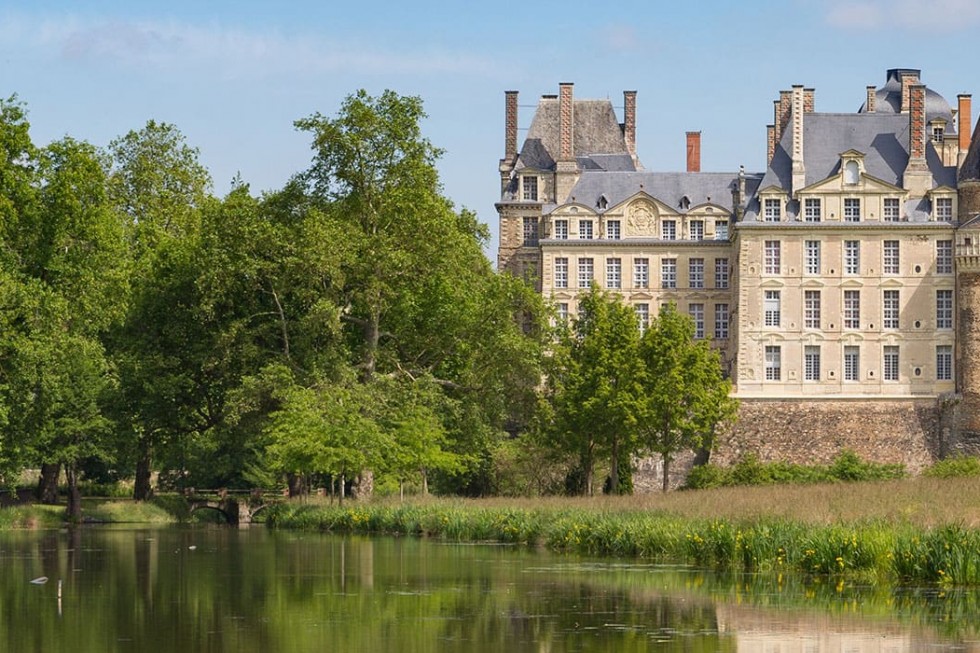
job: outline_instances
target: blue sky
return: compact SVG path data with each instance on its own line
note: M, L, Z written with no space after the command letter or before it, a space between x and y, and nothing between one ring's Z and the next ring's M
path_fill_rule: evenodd
M702 131L702 170L763 169L766 131L778 91L799 83L816 89L816 110L852 112L864 101L866 84L883 85L887 68L921 68L923 81L954 104L957 93L977 93L974 115L980 106L980 80L974 62L980 5L976 0L783 0L778 2L540 1L528 3L454 2L334 2L168 1L56 1L0 3L0 96L16 94L27 104L35 142L42 145L67 134L101 146L152 119L177 124L212 173L216 193L224 195L237 172L256 192L275 189L310 162L309 139L292 128L293 120L318 112L333 116L345 96L362 87L375 94L387 89L422 97L429 115L423 129L432 142L446 151L439 165L445 192L457 205L472 208L496 235L497 163L503 152L504 90L520 91L520 128L527 128L538 96L557 92L558 82L575 82L575 97L611 98L621 114L622 90L638 90L637 147L642 163L650 170L683 170L686 130Z

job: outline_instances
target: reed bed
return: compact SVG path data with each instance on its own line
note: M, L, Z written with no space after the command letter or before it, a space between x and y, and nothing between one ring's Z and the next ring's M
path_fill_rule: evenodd
M729 570L866 578L911 583L934 583L944 585L980 585L980 529L977 524L980 489L977 479L913 479L900 481L803 487L733 488L624 498L505 500L434 500L406 503L350 503L343 506L324 503L290 503L277 507L267 520L271 527L349 533L376 533L436 537L451 541L488 541L546 547L556 551L598 556L630 557L686 563Z

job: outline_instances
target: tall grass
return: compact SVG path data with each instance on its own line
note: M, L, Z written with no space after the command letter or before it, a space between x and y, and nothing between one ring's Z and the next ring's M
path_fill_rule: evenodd
M453 541L492 541L534 546L589 555L629 557L678 562L733 571L790 572L817 576L856 577L904 582L955 585L980 585L980 530L966 519L943 521L923 512L944 498L977 519L978 487L966 488L955 481L920 480L857 485L858 493L840 494L836 487L812 487L807 496L786 496L780 488L752 488L673 493L663 497L588 500L482 501L433 501L405 504L284 504L271 510L268 526L348 533L379 533L426 536ZM793 516L772 508L789 500ZM957 502L956 493L971 490L972 494Z

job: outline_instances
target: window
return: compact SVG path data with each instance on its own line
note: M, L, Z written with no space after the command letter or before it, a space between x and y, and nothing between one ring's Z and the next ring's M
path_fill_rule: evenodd
M554 287L563 289L568 287L568 257L556 257L554 260Z
M860 198L845 198L843 206L843 218L845 222L860 222Z
M643 334L649 326L649 304L645 303L635 304L634 309L637 317L640 333Z
M859 167L856 161L848 161L844 167L844 183L852 185L858 183L859 179Z
M691 258L689 261L689 287L693 289L699 289L704 288L704 258Z
M781 302L780 291L776 290L766 290L764 293L764 326L775 327L780 326L781 318Z
M860 241L852 240L844 241L844 274L853 275L859 274L860 266Z
M953 290L936 290L936 329L953 329Z
M883 293L883 303L882 326L886 329L898 329L900 312L899 303L899 290L885 290Z
M809 381L820 381L820 346L816 345L808 345L804 347L804 380Z
M944 134L944 125L932 125L931 132L931 138L932 142L936 144L940 144L943 142Z
M820 329L821 313L821 291L817 290L804 290L804 328Z
M676 220L663 220L661 225L662 229L662 240L676 240Z
M953 274L953 255L952 240L936 240L936 272L939 274Z
M883 351L883 379L886 381L899 381L899 347L892 345L885 345Z
M704 222L701 220L692 220L690 223L690 239L696 241L701 241L704 237Z
M781 256L781 245L780 241L764 241L764 272L768 274L779 274L780 270Z
M585 289L589 288L594 276L594 264L592 258L580 258L578 261L578 287Z
M584 220L579 220L579 235L580 239L593 239L593 220L586 220L582 219Z
M811 274L813 275L820 274L821 260L821 242L816 240L806 240L804 243L805 267L806 274Z
M649 285L649 258L636 258L634 261L634 287L639 288L647 288Z
M859 346L844 346L844 381L859 381Z
M567 323L569 315L569 306L567 302L563 302L558 304L557 311L557 316L559 323Z
M953 379L952 372L952 345L936 345L936 379L948 381Z
M856 290L844 290L844 328L851 329L857 329L860 325L860 291Z
M820 222L822 218L821 203L821 198L806 198L804 201L804 220L807 222Z
M689 314L694 321L695 329L694 337L697 339L703 339L705 334L704 327L704 304L700 303L689 304Z
M534 176L523 176L523 199L527 201L537 201L538 197L538 178Z
M554 223L554 238L562 240L568 239L568 219L557 219Z
M618 240L621 238L621 224L619 220L609 220L606 225L607 227L607 239Z
M729 262L728 258L717 258L715 261L715 289L727 289L729 286Z
M729 235L729 220L717 220L715 223L715 240L727 240Z
M764 200L764 222L779 222L781 219L781 205L782 203L780 199L768 198Z
M524 246L537 246L538 242L538 219L534 217L523 217L523 242Z
M765 380L776 381L781 380L781 346L766 345L765 348Z
M939 197L935 199L934 210L935 221L952 221L952 198L948 197Z
M883 202L883 220L886 222L898 222L900 219L900 206L898 198L885 198Z
M621 273L622 267L620 258L608 258L606 262L606 288L611 289L617 289L621 288Z
M882 270L884 274L895 275L899 274L900 264L900 248L899 241L895 240L885 240L883 243L883 259Z
M661 287L665 289L672 289L676 288L677 263L676 259L662 259L661 264Z
M715 304L715 316L714 339L727 339L729 335L729 305L726 303Z

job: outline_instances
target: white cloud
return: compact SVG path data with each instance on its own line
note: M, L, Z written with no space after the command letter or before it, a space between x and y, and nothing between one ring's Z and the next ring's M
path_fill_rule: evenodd
M975 0L932 0L926 4L918 0L865 0L861 2L844 2L838 1L831 3L827 10L826 19L829 24L842 28L857 29L905 29L912 30L931 29L966 30L980 25L980 4Z
M498 70L489 58L435 48L425 48L408 51L372 49L361 41L346 42L316 37L310 34L285 34L276 31L258 32L212 25L204 26L175 22L78 19L70 17L33 18L26 16L0 15L0 38L7 47L40 49L67 60L90 64L107 64L140 69L148 67L166 71L209 70L213 75L227 77L344 72L358 74L465 74L492 75Z

